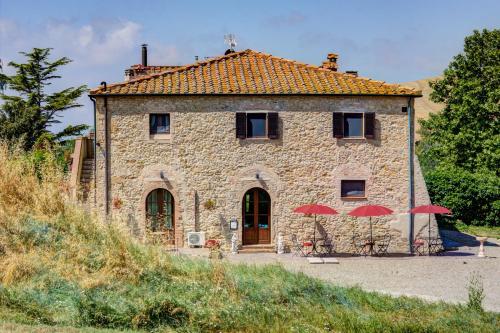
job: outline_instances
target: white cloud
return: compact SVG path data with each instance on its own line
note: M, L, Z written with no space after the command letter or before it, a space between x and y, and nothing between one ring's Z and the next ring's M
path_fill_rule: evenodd
M83 47L87 47L92 42L94 35L93 31L93 27L91 25L87 25L82 27L81 27L79 32L78 35L78 40L79 44Z
M139 44L141 25L131 21L120 22L113 24L106 28L97 24L88 24L80 27L65 21L49 21L45 27L45 39L55 48L57 48L59 53L69 54L76 60L81 60L80 64L95 65L112 64L120 57Z

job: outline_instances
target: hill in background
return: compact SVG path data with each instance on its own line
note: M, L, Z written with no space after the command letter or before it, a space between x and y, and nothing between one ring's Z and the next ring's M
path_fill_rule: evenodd
M422 91L423 97L415 99L415 105L416 119L427 119L430 113L435 113L441 110L445 106L439 103L435 103L430 100L430 94L432 90L429 85L429 82L440 78L435 76L434 78L430 78L408 82L400 83L400 85L407 87L416 89ZM418 133L420 126L418 122L416 122L416 140L420 140L420 136Z

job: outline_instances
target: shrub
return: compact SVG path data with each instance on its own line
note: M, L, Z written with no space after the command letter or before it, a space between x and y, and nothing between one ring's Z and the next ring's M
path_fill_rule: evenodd
M452 210L453 218L463 221L465 224L495 226L498 226L498 216L500 216L500 178L493 173L486 171L473 173L457 167L441 167L427 173L425 177L430 196L433 203L444 206Z
M468 292L468 301L467 306L471 309L479 312L483 312L482 303L484 299L485 295L484 294L484 290L482 281L482 277L477 272L473 272L469 281L468 288L467 286Z

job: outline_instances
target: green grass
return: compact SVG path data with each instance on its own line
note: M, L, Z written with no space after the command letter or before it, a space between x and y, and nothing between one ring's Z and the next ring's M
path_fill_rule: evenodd
M68 327L58 326L39 325L35 326L27 325L23 324L13 323L0 322L0 332L17 333L109 333L138 332L135 330L119 330L107 329L85 328Z
M486 237L500 239L500 226L481 226L467 225L460 221L453 223L440 222L439 223L440 228L451 230L454 230L469 234L476 236L484 236Z
M34 256L40 265L33 262L34 258L15 257L26 269L16 274L17 278L0 287L0 321L20 324L65 327L99 328L151 331L204 332L319 332L330 331L353 332L461 332L465 326L471 331L496 332L499 328L500 315L478 311L472 311L464 306L425 302L417 299L402 297L397 298L364 291L358 288L342 288L309 277L303 274L294 274L277 265L262 267L237 265L171 256L154 247L134 243L113 227L102 229L99 235L90 235L78 225L63 232L54 230L54 236L41 237L32 230L46 230L41 222L25 222L24 239L40 247L40 252L56 248L64 259L51 265L42 255ZM65 237L86 240L79 248L88 247L85 261L79 263L69 250L63 250ZM110 251L110 247L122 248L110 258L100 254ZM104 261L115 260L115 256L122 257L110 266ZM82 272L67 272L70 268Z
M73 331L78 332L105 332L109 330L156 332L471 332L498 332L500 328L500 315L464 306L442 303L427 303L419 299L403 297L397 298L352 288L339 287L299 273L292 273L277 265L257 267L172 256L158 246L139 243L118 221L107 224L101 223L67 199L64 189L64 176L47 161L35 171L31 159L23 155L10 153L0 147L0 327L10 327L21 332Z

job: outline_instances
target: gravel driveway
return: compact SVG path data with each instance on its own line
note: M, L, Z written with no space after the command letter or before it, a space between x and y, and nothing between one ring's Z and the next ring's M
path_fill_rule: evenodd
M339 257L339 264L309 264L306 259L292 256L291 254L278 255L273 253L259 253L227 255L227 260L234 263L259 264L279 263L288 270L301 272L343 286L359 286L363 289L396 295L417 296L431 301L442 300L449 302L467 302L467 286L471 275L475 270L482 276L485 294L484 306L487 310L500 312L500 247L498 241L490 241L485 248L487 258L480 258L476 256L478 249L477 244L469 244L461 247L457 250L448 252L445 256L419 257L393 257L389 258ZM187 254L205 256L206 252L196 249L186 249L180 251Z

